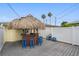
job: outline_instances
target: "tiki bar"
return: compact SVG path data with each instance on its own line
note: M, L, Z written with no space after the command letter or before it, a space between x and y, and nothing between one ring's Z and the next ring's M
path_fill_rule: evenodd
M16 19L11 22L10 23L10 28L18 30L22 30L21 37L22 35L22 47L25 48L29 46L31 48L35 46L36 45L41 45L43 41L43 37L41 35L40 37L38 32L41 28L42 30L46 28L45 27L44 23L41 22L41 21L34 17L30 14L24 17L22 17L18 19Z

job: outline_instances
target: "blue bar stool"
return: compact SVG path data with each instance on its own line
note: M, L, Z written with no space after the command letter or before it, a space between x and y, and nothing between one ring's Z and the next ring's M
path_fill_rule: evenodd
M22 48L26 48L27 47L27 43L26 39L23 39L22 42Z
M30 48L34 48L34 39L35 38L31 37L30 42Z
M38 45L40 45L41 46L43 42L43 38L44 37L40 36L38 38Z

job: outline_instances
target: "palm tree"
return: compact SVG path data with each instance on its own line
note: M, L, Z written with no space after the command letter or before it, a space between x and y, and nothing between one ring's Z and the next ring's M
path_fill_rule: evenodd
M42 14L41 18L43 19L43 23L45 18L46 18L45 14Z
M48 17L50 17L50 26L51 24L51 19L52 13L50 11L48 14Z
M48 16L50 19L50 27L51 25L51 19L52 13L50 12L49 11ZM50 33L51 31L51 26L50 28Z
M44 22L44 18L45 20L46 16L45 14L42 14L41 18L43 19L43 24ZM43 35L44 35L43 31L42 34Z

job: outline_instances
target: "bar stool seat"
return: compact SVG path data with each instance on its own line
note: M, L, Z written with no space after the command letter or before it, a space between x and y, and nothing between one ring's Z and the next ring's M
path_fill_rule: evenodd
M26 39L23 39L22 42L22 48L26 48L27 47L27 43Z
M40 36L38 38L38 45L40 45L41 46L43 42L43 38L44 37Z
M30 40L30 48L34 48L34 39L33 36Z

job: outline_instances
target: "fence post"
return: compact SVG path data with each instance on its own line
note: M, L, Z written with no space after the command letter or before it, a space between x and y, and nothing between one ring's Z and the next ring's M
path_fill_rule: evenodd
M74 45L75 35L74 28L76 28L72 26L72 45Z
M4 42L4 30L2 29L0 29L0 52L2 49L4 44L3 40Z

